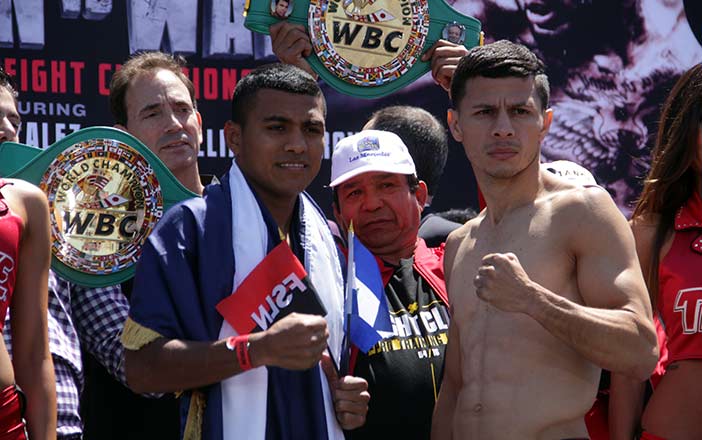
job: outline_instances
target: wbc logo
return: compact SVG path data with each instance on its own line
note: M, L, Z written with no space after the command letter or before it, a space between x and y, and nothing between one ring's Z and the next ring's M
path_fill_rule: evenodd
M683 334L689 334L702 333L702 287L685 289L680 290L676 297L674 305L674 311L682 314L682 326Z
M320 61L326 66L328 70L344 81L356 86L367 87L379 86L393 82L409 71L420 58L423 46L428 34L430 21L428 0L310 0L308 22L313 48Z
M56 259L72 269L89 274L107 274L117 272L135 264L140 254L141 247L163 212L163 196L155 172L146 159L136 150L128 145L113 139L91 139L73 144L57 156L42 177L40 187L47 195L51 214L52 252Z

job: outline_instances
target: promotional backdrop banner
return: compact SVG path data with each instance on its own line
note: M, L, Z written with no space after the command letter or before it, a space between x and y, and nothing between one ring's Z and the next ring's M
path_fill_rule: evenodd
M133 52L158 49L183 55L188 62L187 75L192 79L203 120L204 141L199 155L203 173L222 175L232 159L224 141L223 126L230 114L230 98L237 81L258 65L275 61L268 36L251 32L244 27L244 0L0 0L0 66L16 77L20 94L19 105L23 120L20 142L43 148L83 127L114 124L108 106L108 89L111 76ZM646 173L661 104L679 73L702 60L702 12L694 0L452 0L446 0L457 11L480 19L487 43L504 38L527 45L544 59L551 81L554 122L542 148L543 160L569 159L583 165L606 187L626 214L639 191L641 177ZM332 196L324 184L328 182L330 149L341 138L360 130L372 112L390 103L423 106L444 122L450 102L446 93L427 74L414 83L383 98L371 100L348 97L323 85L328 107L325 159L322 170L309 191L329 213ZM478 205L473 175L460 145L452 141L448 163L434 205L435 210ZM410 5L414 0L397 0Z

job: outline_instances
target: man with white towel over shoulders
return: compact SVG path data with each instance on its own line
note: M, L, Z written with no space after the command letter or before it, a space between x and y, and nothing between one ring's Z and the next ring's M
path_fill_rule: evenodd
M138 392L183 392L181 405L183 418L181 438L223 439L343 439L342 429L352 429L364 423L368 399L366 380L347 376L329 382L319 364L325 351L338 366L342 337L343 282L335 244L322 212L304 191L319 171L324 147L326 104L320 88L310 75L293 66L276 64L257 68L238 83L232 99L232 118L225 126L226 141L236 156L229 171L220 184L208 185L202 198L190 199L168 210L144 246L137 270L129 317L122 338L126 349L126 374L130 387ZM305 269L326 314L291 313L258 332L239 335L217 310L218 303L231 296L236 299L238 286L283 239Z

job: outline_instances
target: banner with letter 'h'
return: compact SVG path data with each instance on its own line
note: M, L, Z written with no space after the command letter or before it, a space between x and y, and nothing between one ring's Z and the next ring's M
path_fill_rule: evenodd
M310 282L303 266L284 240L278 245L256 266L235 291L215 306L217 310L239 335L267 330L273 323L294 312L325 316L326 311L316 291Z

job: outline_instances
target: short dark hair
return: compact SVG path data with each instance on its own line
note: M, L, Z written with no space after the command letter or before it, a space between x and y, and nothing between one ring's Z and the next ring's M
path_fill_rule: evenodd
M415 174L406 175L409 191L411 193L415 193L419 186L419 179ZM331 188L332 192L333 203L335 207L339 208L339 199L337 190L338 186L335 186Z
M542 111L548 108L550 89L543 62L530 50L525 46L505 40L501 40L490 44L471 48L465 56L460 60L453 77L451 85L451 99L456 110L465 93L468 80L479 76L490 78L499 78L514 77L525 78L530 76L534 78L537 95L539 96Z
M268 89L307 96L322 97L324 114L326 118L326 102L319 86L312 76L300 68L288 64L275 63L259 66L239 81L233 93L231 105L231 121L242 126L246 123L246 116L251 108L253 99L259 90Z
M12 96L16 101L18 94L15 82L12 76L5 72L5 70L0 66L0 86L6 89Z
M448 210L434 213L438 216L452 222L463 224L475 217L477 214L475 210L469 207L467 207L462 209L452 208Z
M112 77L110 84L110 93L109 97L111 110L116 123L127 127L128 120L126 98L127 91L131 82L139 75L161 69L171 71L181 80L188 90L192 102L193 108L197 108L195 96L195 90L192 81L182 72L186 64L184 59L180 56L175 56L157 51L139 53L130 58Z
M406 146L415 164L418 179L425 181L428 189L428 193L431 197L436 193L448 157L448 142L446 129L436 117L422 108L410 106L389 106L377 111L371 116L370 123L367 128L392 132L398 135Z

